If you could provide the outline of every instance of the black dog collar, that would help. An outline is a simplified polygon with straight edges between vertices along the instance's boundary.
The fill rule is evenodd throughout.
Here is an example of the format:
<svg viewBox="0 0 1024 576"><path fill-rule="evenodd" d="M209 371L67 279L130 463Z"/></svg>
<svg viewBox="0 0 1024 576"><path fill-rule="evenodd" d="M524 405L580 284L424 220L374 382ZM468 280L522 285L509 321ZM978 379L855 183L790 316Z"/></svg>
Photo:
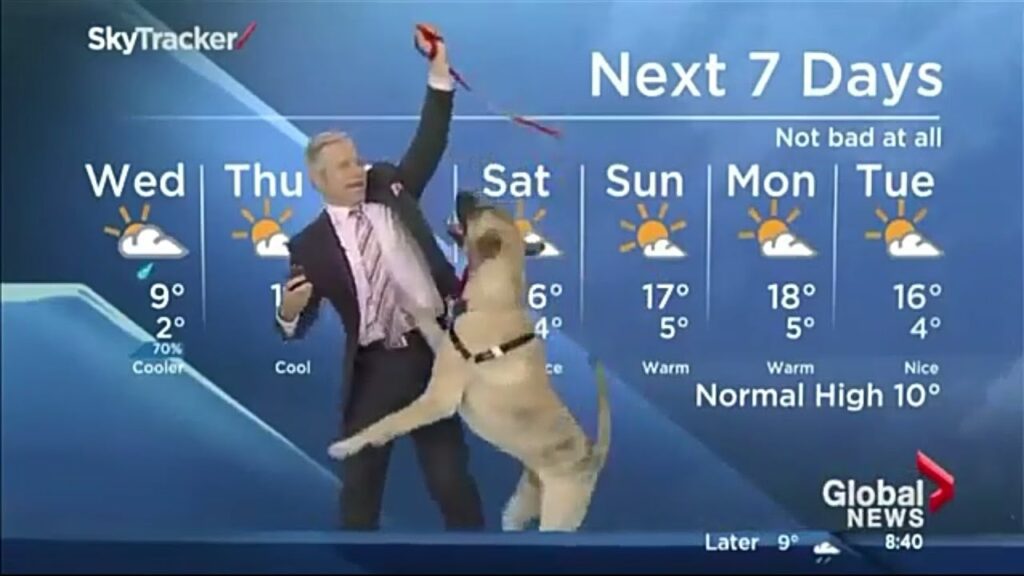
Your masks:
<svg viewBox="0 0 1024 576"><path fill-rule="evenodd" d="M454 322L448 328L449 336L454 346L459 352L465 360L480 363L504 356L507 353L532 341L536 336L534 332L527 333L480 353L474 354L469 351L456 333L454 327Z"/></svg>

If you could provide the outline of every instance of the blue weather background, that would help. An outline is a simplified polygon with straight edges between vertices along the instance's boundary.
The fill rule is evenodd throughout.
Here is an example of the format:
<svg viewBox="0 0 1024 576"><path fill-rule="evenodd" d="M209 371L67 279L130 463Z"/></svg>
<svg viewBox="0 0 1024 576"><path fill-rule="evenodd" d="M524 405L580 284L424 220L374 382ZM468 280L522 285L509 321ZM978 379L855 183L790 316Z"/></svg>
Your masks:
<svg viewBox="0 0 1024 576"><path fill-rule="evenodd" d="M285 264L255 258L250 241L231 237L249 225L241 210L263 216L262 200L233 198L225 164L257 161L276 170L300 170L307 135L332 127L352 133L366 158L395 160L409 140L419 106L427 68L408 40L414 22L433 21L445 31L457 69L520 112L554 115L645 114L885 114L878 102L843 98L802 101L793 69L780 70L775 91L755 102L740 88L722 100L590 98L589 51L631 50L634 57L666 61L718 51L742 76L746 51L771 47L786 55L822 48L848 60L941 60L946 91L939 100L907 99L900 114L942 114L945 148L885 153L886 162L932 169L941 184L926 221L948 254L941 263L895 265L863 233L879 226L872 203L857 197L852 163L879 159L878 150L779 150L772 145L773 127L752 123L567 123L563 142L499 121L455 121L447 156L427 194L425 209L439 232L451 207L453 164L459 164L460 185L480 185L479 168L495 159L523 167L546 161L553 172L551 199L525 201L525 214L547 213L536 225L566 256L531 264L531 280L565 286L556 307L565 324L548 337L549 356L566 367L558 391L592 434L597 403L591 360L600 359L612 369L613 449L585 528L592 531L633 532L831 528L841 519L820 504L820 483L832 476L914 478L913 452L924 448L958 475L957 504L929 521L930 530L958 534L1012 532L1021 529L1021 13L1017 6L957 3L892 6L883 4L581 3L313 3L20 2L4 4L3 339L3 521L5 537L177 538L329 530L334 527L338 482L324 450L338 432L341 331L330 313L302 343L282 344L272 329L272 284L284 279ZM695 381L760 382L766 351L814 361L829 380L898 379L901 358L921 356L942 362L943 396L925 411L702 411L693 407ZM819 251L831 253L831 202L839 201L838 273L833 296L828 261L771 268L736 233L753 226L746 209L768 210L766 203L704 194L705 167L755 161L783 169L809 168L828 182L835 164L843 166L838 197L826 190L802 203L801 232ZM611 199L594 186L579 198L578 165L587 164L591 180L616 160L639 168L678 167L692 179L682 200L671 200L666 221L687 221L673 237L692 255L688 262L658 265L619 250L630 239L620 220L641 221L636 201ZM124 227L118 206L139 218L144 199L93 196L83 165L127 162L140 169L166 170L185 164L184 199L152 199L147 217L190 249L187 259L157 262L140 280L139 262L122 260L104 226ZM87 51L85 31L95 25L240 29L254 20L259 26L243 51L208 55L144 52L127 57ZM185 319L178 333L191 368L178 376L131 376L129 358L155 330L147 283L185 284L168 313ZM393 459L385 502L385 529L409 532L437 530L441 523L404 441ZM817 283L818 333L793 347L778 339L761 284L786 280ZM921 346L905 337L907 319L892 312L890 285L909 277L943 285L942 335ZM641 282L665 279L690 285L692 298L681 305L693 328L671 345L656 339L656 325L642 308ZM515 464L474 438L471 457L492 526L517 477ZM272 198L267 213L292 233L316 216L319 201L308 187L302 199ZM687 360L695 369L689 378L644 377L637 366L651 356ZM313 376L275 377L270 367L276 359L312 361ZM459 92L457 115L490 114L480 94ZM659 214L660 201L646 201L643 210ZM715 210L713 230L704 223L711 203Z"/></svg>

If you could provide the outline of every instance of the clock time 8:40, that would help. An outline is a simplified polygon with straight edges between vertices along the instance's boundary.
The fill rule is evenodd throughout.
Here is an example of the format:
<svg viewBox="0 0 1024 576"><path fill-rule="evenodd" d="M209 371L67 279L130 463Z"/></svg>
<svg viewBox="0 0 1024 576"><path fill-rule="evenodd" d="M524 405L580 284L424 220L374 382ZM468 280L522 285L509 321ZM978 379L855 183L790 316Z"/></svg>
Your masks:
<svg viewBox="0 0 1024 576"><path fill-rule="evenodd" d="M923 548L924 543L924 539L921 533L914 532L901 534L887 533L884 540L884 545L887 550L919 550Z"/></svg>

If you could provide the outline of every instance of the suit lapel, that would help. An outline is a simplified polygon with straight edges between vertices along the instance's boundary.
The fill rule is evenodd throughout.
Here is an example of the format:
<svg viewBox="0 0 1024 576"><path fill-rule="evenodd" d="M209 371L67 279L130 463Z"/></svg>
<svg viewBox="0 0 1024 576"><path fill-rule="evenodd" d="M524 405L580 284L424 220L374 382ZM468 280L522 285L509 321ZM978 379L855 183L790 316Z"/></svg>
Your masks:
<svg viewBox="0 0 1024 576"><path fill-rule="evenodd" d="M318 218L316 227L318 239L315 245L324 247L324 251L320 256L323 260L324 272L330 279L328 285L343 287L344 292L333 295L339 297L341 302L353 302L352 311L357 319L359 314L358 297L354 276L344 248L338 239L336 231L328 213L324 209Z"/></svg>
<svg viewBox="0 0 1024 576"><path fill-rule="evenodd" d="M391 186L399 181L383 173L378 175L375 170L371 172L370 184L367 191L367 201L382 204L388 206L410 237L419 247L427 262L434 281L443 296L454 292L457 281L452 267L436 242L433 232L419 204L411 195L399 193Z"/></svg>
<svg viewBox="0 0 1024 576"><path fill-rule="evenodd" d="M428 264L430 272L436 286L443 296L452 294L456 288L457 280L452 266L438 244L433 231L417 201L408 195L403 195L393 200L392 205L412 239L419 245L420 249Z"/></svg>
<svg viewBox="0 0 1024 576"><path fill-rule="evenodd" d="M421 250L426 250L425 239L432 242L432 234L422 215L418 205L407 195L395 194L391 185L384 185L367 201L376 202L388 206L399 222L414 241L420 246ZM392 184L401 185L396 182Z"/></svg>

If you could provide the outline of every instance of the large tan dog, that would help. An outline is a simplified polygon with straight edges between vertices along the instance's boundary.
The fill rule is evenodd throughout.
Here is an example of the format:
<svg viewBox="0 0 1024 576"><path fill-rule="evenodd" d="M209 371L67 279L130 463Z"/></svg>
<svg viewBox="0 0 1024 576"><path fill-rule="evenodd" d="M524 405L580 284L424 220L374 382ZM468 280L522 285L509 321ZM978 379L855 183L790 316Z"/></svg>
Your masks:
<svg viewBox="0 0 1024 576"><path fill-rule="evenodd" d="M533 335L533 323L526 307L525 244L510 214L498 208L474 205L464 216L464 246L471 270L463 296L468 306L446 334L430 312L419 316L420 329L437 352L432 377L424 394L407 407L385 417L355 435L332 445L328 453L339 460L370 445L379 446L420 427L458 413L476 434L523 463L523 474L502 515L503 530L520 530L536 518L542 531L576 531L584 521L598 477L609 450L611 421L603 367L597 366L599 419L596 442L592 444L551 385L546 369L546 356L542 340Z"/></svg>

